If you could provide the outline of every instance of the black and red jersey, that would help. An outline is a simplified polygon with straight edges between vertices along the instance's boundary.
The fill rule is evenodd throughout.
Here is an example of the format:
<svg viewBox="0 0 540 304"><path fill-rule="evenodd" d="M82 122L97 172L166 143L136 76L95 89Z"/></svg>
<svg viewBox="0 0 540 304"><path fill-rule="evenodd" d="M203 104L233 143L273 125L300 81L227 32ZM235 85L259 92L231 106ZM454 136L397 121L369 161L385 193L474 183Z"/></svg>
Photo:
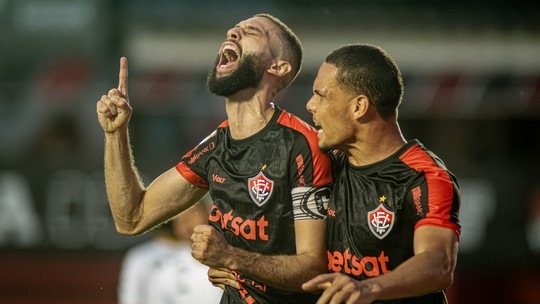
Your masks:
<svg viewBox="0 0 540 304"><path fill-rule="evenodd" d="M448 171L441 160L416 140L412 140L391 156L372 165L357 167L350 164L344 154L338 153L333 155L334 188L328 210L328 230L327 241L328 267L330 272L340 272L360 280L381 275L390 271L414 255L413 246L414 230L421 226L432 225L452 229L459 237L460 229L458 214L460 203L459 185L454 175ZM446 303L445 293L442 291L421 297L389 301L383 303Z"/></svg>
<svg viewBox="0 0 540 304"><path fill-rule="evenodd" d="M260 131L246 139L236 140L231 138L227 120L223 123L194 149L185 155L177 166L177 170L189 181L196 186L209 189L214 204L211 209L209 223L224 235L229 244L250 251L269 255L296 254L294 220L325 218L331 183L330 157L319 150L317 142L317 131L294 115L276 107L270 122ZM315 295L284 291L273 288L243 275L238 274L242 286L241 290L228 289L221 303L314 303L316 299Z"/></svg>

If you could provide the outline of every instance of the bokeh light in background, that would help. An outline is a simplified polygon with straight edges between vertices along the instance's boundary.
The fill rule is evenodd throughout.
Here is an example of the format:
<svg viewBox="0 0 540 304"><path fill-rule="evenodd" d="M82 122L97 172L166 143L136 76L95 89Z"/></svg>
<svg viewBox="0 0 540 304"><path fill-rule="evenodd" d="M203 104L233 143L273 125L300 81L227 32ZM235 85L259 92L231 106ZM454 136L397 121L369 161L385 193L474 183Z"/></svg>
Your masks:
<svg viewBox="0 0 540 304"><path fill-rule="evenodd" d="M463 198L461 215L463 228L455 284L449 291L450 303L531 303L540 301L540 156L540 9L537 4L514 1L333 1L261 1L127 0L0 0L0 303L115 303L119 266L124 250L149 236L127 237L116 234L108 206L102 174L103 136L95 115L95 102L117 83L119 56L127 56L130 64L130 98L135 111L130 125L135 158L146 183L178 162L181 156L213 130L225 117L223 100L206 92L204 80L228 28L260 11L275 14L297 32L305 47L304 69L294 84L277 97L279 105L311 122L305 107L319 65L330 50L348 43L361 42L380 45L395 58L405 78L406 92L399 116L406 138L417 138L438 154L461 180Z"/></svg>

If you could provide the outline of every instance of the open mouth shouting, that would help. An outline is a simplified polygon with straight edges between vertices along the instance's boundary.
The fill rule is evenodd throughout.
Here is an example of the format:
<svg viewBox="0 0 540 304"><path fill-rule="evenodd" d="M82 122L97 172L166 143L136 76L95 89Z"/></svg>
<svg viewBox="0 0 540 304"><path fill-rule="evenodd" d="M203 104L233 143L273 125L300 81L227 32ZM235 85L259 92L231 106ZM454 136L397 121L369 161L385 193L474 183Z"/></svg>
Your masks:
<svg viewBox="0 0 540 304"><path fill-rule="evenodd" d="M216 68L219 71L225 71L233 69L236 65L238 61L241 56L241 51L239 46L233 42L228 41L223 43L219 54L219 60Z"/></svg>

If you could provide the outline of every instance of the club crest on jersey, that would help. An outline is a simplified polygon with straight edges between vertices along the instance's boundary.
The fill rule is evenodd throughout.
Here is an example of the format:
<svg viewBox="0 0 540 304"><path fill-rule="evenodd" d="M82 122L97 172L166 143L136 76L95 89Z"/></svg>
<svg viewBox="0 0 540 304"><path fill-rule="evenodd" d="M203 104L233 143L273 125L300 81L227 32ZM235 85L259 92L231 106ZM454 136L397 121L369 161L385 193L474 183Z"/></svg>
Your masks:
<svg viewBox="0 0 540 304"><path fill-rule="evenodd" d="M383 204L380 204L377 208L367 213L369 225L371 231L377 238L382 239L388 235L391 230L393 226L395 217L395 213L385 208Z"/></svg>
<svg viewBox="0 0 540 304"><path fill-rule="evenodd" d="M259 174L251 178L249 178L248 183L249 192L252 199L258 206L261 206L267 202L272 194L274 182L265 176L262 170Z"/></svg>

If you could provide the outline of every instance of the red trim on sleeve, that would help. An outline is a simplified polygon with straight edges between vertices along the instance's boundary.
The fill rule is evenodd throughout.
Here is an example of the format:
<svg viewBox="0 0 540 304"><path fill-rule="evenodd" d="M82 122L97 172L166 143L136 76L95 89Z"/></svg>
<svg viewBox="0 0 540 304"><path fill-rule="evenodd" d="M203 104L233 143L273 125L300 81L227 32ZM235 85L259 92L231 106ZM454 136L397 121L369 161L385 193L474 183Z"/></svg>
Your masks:
<svg viewBox="0 0 540 304"><path fill-rule="evenodd" d="M197 187L205 189L208 189L209 187L208 183L198 175L194 172L182 161L175 167L178 172L192 184Z"/></svg>
<svg viewBox="0 0 540 304"><path fill-rule="evenodd" d="M330 162L330 157L319 149L318 144L318 131L308 124L297 117L283 110L277 122L282 125L289 127L303 134L308 141L313 159L313 186L318 186L330 184L332 181Z"/></svg>
<svg viewBox="0 0 540 304"><path fill-rule="evenodd" d="M220 128L224 128L229 126L229 121L227 120L223 121L218 127L218 129Z"/></svg>
<svg viewBox="0 0 540 304"><path fill-rule="evenodd" d="M414 145L399 158L405 164L419 172L424 172L426 180L428 192L428 212L425 218L421 220L416 224L415 229L425 225L437 226L454 230L459 238L460 234L460 228L458 224L451 221L451 213L453 204L455 199L454 194L453 184L449 174L445 169L440 167L427 152L422 149L419 145Z"/></svg>

